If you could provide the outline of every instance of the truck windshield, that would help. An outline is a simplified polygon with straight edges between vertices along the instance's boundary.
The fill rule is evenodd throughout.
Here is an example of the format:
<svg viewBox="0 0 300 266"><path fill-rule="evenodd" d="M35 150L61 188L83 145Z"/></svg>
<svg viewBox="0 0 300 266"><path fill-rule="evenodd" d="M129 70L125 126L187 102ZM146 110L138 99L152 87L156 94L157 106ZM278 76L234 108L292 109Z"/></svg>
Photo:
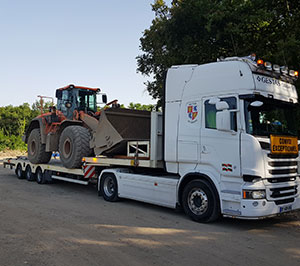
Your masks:
<svg viewBox="0 0 300 266"><path fill-rule="evenodd" d="M297 133L295 119L295 104L285 102L277 100L261 97L254 99L256 98L249 99L245 99L245 110L246 130L248 134L259 136L270 136L270 134L279 135L292 135L297 136ZM260 106L253 106L256 104L250 104L256 101L260 101Z"/></svg>

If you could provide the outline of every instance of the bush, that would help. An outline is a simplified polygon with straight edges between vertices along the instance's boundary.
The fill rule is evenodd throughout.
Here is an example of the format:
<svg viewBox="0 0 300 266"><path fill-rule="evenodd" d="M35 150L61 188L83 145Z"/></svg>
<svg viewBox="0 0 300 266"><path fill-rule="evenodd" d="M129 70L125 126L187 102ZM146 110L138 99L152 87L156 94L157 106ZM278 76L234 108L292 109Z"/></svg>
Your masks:
<svg viewBox="0 0 300 266"><path fill-rule="evenodd" d="M0 151L3 151L8 149L13 150L25 150L27 149L27 145L23 142L21 136L14 136L16 135L6 136L3 132L3 130L0 130Z"/></svg>

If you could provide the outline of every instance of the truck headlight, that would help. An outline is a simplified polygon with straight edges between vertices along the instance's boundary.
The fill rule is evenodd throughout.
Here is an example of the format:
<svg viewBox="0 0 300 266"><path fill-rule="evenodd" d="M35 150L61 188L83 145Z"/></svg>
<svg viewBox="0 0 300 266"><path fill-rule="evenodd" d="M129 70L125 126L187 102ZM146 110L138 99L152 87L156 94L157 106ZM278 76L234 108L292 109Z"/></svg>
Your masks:
<svg viewBox="0 0 300 266"><path fill-rule="evenodd" d="M243 199L265 199L266 197L266 191L264 190L243 190Z"/></svg>

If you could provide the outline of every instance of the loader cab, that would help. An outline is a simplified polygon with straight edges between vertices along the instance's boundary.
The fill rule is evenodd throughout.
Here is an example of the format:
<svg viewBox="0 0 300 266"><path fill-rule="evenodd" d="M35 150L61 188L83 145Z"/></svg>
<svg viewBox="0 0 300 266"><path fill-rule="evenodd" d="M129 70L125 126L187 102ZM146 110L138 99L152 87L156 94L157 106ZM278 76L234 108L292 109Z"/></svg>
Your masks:
<svg viewBox="0 0 300 266"><path fill-rule="evenodd" d="M69 85L69 86L62 88L56 90L57 106L58 110L60 110L68 119L72 119L74 111L83 111L86 113L97 113L97 95L100 91L100 89L89 88L85 87L78 87L73 85Z"/></svg>
<svg viewBox="0 0 300 266"><path fill-rule="evenodd" d="M92 112L94 113L97 112L97 107L96 94L94 91L84 90L78 90L77 93L77 108L75 108L79 111L84 111L85 113Z"/></svg>

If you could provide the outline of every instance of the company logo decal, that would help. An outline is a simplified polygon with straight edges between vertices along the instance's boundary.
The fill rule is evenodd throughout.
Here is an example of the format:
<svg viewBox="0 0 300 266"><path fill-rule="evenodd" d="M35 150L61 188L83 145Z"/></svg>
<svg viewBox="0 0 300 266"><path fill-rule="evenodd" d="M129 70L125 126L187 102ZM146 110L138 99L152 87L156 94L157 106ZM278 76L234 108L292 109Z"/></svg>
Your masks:
<svg viewBox="0 0 300 266"><path fill-rule="evenodd" d="M262 83L275 85L279 86L281 85L279 80L272 78L270 78L262 76L257 76L256 78L258 82L262 82Z"/></svg>
<svg viewBox="0 0 300 266"><path fill-rule="evenodd" d="M222 171L228 172L232 172L232 165L230 164L224 164L223 162L222 167Z"/></svg>
<svg viewBox="0 0 300 266"><path fill-rule="evenodd" d="M196 103L190 103L189 105L188 103L187 109L188 121L191 122L195 122L197 121L198 111L198 107Z"/></svg>

